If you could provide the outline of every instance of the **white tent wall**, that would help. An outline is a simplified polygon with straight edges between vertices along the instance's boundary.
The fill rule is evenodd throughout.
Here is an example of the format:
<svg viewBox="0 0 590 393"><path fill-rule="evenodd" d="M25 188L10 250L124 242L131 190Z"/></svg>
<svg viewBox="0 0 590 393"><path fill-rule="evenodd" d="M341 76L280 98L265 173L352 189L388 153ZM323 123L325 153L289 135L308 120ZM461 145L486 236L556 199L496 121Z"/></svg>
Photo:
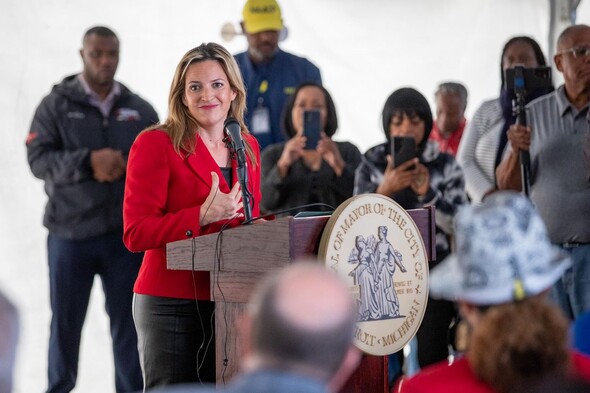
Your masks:
<svg viewBox="0 0 590 393"><path fill-rule="evenodd" d="M121 39L121 60L117 78L151 102L162 118L166 118L168 89L176 63L185 51L205 41L222 42L219 32L223 23L229 21L238 26L244 0L95 0L3 0L0 7L0 110L4 121L0 159L0 242L3 255L0 264L0 286L16 303L21 313L22 330L18 349L15 392L40 392L46 387L47 344L50 316L46 256L46 232L41 223L46 198L40 181L33 178L27 166L24 143L35 108L54 83L82 68L78 53L83 32L92 25L103 24L113 28ZM282 0L283 18L290 30L288 39L280 45L285 49L307 57L320 67L325 85L332 93L337 106L341 126L335 138L354 142L363 151L384 139L380 119L381 108L387 96L398 87L415 86L433 103L433 93L437 84L445 80L462 81L469 90L468 119L483 100L499 95L499 54L505 41L513 35L532 35L547 52L549 0L367 0ZM83 335L77 391L89 393L114 391L111 346L100 284L97 279ZM243 36L223 44L234 54L247 46ZM590 7L583 1L578 8L578 22L589 21Z"/></svg>

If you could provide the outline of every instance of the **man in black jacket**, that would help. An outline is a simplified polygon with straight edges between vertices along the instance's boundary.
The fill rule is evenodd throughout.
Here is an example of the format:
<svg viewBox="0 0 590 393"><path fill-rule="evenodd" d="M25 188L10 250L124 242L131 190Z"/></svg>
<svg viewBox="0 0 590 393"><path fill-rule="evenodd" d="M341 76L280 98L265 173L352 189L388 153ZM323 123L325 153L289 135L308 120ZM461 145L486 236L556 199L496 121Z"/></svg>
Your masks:
<svg viewBox="0 0 590 393"><path fill-rule="evenodd" d="M119 41L114 32L104 26L90 28L85 34L80 52L83 63L83 73L67 77L44 98L35 113L26 143L29 164L33 174L44 181L48 200L43 221L49 232L47 241L52 315L48 363L48 392L70 392L76 383L81 332L95 275L101 278L106 300L106 310L109 315L114 355L117 393L143 389L137 349L137 340L132 317L132 289L143 255L128 252L122 242L122 210L127 154L137 134L146 127L158 121L157 114L151 105L114 79L119 59Z"/></svg>

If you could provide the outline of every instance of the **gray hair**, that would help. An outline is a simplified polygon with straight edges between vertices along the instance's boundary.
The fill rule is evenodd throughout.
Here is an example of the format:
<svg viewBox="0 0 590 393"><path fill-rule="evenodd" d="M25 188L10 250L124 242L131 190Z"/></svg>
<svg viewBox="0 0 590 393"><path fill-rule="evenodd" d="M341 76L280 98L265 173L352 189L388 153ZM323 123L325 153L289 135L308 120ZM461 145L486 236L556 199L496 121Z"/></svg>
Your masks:
<svg viewBox="0 0 590 393"><path fill-rule="evenodd" d="M435 97L441 94L455 94L459 96L461 100L463 111L467 107L468 92L466 88L463 84L456 82L444 82L440 84L435 92Z"/></svg>

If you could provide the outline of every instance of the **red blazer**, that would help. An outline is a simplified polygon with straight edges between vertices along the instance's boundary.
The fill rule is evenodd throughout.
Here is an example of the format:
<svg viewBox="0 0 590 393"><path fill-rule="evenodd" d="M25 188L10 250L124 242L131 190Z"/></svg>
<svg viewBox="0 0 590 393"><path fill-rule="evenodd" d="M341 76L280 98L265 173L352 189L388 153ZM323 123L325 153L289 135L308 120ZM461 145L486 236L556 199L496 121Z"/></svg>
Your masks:
<svg viewBox="0 0 590 393"><path fill-rule="evenodd" d="M134 286L134 293L165 297L206 300L210 298L209 272L199 272L167 270L166 263L165 247L167 243L211 233L217 232L226 221L220 221L201 227L199 223L200 209L211 190L211 172L217 172L220 180L219 187L221 192L228 193L231 187L227 184L219 168L206 147L198 136L195 152L184 157L176 153L169 137L164 131L154 130L141 133L132 145L128 161L123 209L124 231L123 240L128 249L133 252L145 251L144 259ZM260 182L260 153L258 143L252 135L248 134L243 136L253 148L258 164L254 166L248 157L248 178L249 190L254 195L253 218L259 215L259 203L261 199ZM236 172L237 163L235 158L232 162L234 184L238 178ZM243 218L232 221L229 226L234 227L243 222Z"/></svg>

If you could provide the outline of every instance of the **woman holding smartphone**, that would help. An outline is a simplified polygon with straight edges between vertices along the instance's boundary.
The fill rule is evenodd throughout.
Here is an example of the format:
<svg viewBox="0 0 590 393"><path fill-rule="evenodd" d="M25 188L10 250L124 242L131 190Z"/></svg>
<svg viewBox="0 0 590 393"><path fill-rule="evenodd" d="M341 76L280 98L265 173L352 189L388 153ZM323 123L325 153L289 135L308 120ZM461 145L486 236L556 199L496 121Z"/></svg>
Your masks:
<svg viewBox="0 0 590 393"><path fill-rule="evenodd" d="M328 91L320 85L312 82L300 84L285 107L283 114L283 129L289 140L268 146L261 154L262 185L262 194L261 209L267 212L276 212L293 208L289 213L293 214L303 210L326 210L326 207L306 208L296 208L303 205L315 203L325 203L335 208L340 204L353 195L354 177L355 170L361 159L361 154L357 147L348 142L336 142L331 139L338 127L337 115L334 103ZM307 142L316 139L317 144Z"/></svg>
<svg viewBox="0 0 590 393"><path fill-rule="evenodd" d="M430 263L432 267L450 253L450 238L453 230L452 222L458 207L467 203L467 199L464 189L465 182L461 168L450 154L440 152L437 143L428 139L433 125L432 113L425 97L413 88L402 88L393 92L386 101L382 113L383 128L386 141L368 150L357 170L355 182L355 194L377 193L390 197L406 209L421 208L434 205L436 209L436 261ZM448 334L449 326L456 314L453 303L443 300L433 300L429 298L422 324L417 334L418 344L418 360L421 367L434 363L448 357ZM412 137L416 145L416 157L394 165L390 144L393 137Z"/></svg>

